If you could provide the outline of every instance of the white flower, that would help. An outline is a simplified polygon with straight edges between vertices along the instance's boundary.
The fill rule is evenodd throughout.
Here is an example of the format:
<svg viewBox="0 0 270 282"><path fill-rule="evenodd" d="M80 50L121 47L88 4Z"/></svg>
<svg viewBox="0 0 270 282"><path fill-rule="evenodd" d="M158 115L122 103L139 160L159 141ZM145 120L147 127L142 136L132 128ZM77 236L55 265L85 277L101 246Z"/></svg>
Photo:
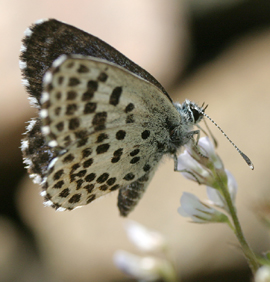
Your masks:
<svg viewBox="0 0 270 282"><path fill-rule="evenodd" d="M199 139L198 146L202 148L202 150L206 156L210 159L216 169L221 169L223 168L223 164L219 156L216 154L214 145L213 144L208 137L203 137Z"/></svg>
<svg viewBox="0 0 270 282"><path fill-rule="evenodd" d="M218 190L211 187L207 186L207 195L209 199L209 203L213 205L217 206L226 210L227 212L228 210L228 208L224 198ZM226 169L225 170L227 177L227 185L233 204L235 201L235 200L237 192L237 183L233 175Z"/></svg>
<svg viewBox="0 0 270 282"><path fill-rule="evenodd" d="M266 265L265 265L261 267L260 267L256 273L255 276L255 282L270 282L270 266Z"/></svg>
<svg viewBox="0 0 270 282"><path fill-rule="evenodd" d="M182 173L184 177L202 184L218 189L217 178L216 179L217 171L222 182L226 182L227 178L222 161L216 153L214 149L214 145L210 141L208 137L203 137L199 139L198 145L194 144L194 142L190 142L185 146L186 150L178 157L178 164L177 169Z"/></svg>
<svg viewBox="0 0 270 282"><path fill-rule="evenodd" d="M218 222L226 222L228 221L228 217L224 214L213 208L202 202L194 195L190 193L186 192L184 192L180 200L181 205L178 210L179 214L185 217L190 217L193 221L197 223Z"/></svg>
<svg viewBox="0 0 270 282"><path fill-rule="evenodd" d="M189 154L187 150L186 150L181 154L179 155L178 160L178 165L177 167L178 171L182 171L182 175L186 178L190 180L197 181L195 182L199 181L200 184L204 184L208 183L208 179L211 178L211 175L208 170L207 170Z"/></svg>
<svg viewBox="0 0 270 282"><path fill-rule="evenodd" d="M137 223L134 221L128 220L130 221L127 221L125 226L128 237L133 244L141 250L144 251L149 251L160 250L166 248L167 244L167 243L163 236L159 233L146 228L142 225Z"/></svg>
<svg viewBox="0 0 270 282"><path fill-rule="evenodd" d="M237 194L238 186L236 181L234 177L231 173L231 172L226 169L225 170L225 171L227 175L227 184L232 201L235 202L236 194Z"/></svg>
<svg viewBox="0 0 270 282"><path fill-rule="evenodd" d="M154 281L160 278L160 271L159 269L161 265L159 260L153 257L140 257L129 253L125 251L120 250L115 253L114 258L114 262L117 267L122 271L127 274L132 276L138 279L142 279L146 281Z"/></svg>

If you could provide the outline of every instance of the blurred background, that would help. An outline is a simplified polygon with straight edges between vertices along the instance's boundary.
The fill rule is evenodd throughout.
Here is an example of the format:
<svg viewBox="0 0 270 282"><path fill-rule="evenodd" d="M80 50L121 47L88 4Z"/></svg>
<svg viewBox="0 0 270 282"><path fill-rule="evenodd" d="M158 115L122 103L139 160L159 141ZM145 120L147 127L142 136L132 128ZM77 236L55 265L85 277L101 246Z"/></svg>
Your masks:
<svg viewBox="0 0 270 282"><path fill-rule="evenodd" d="M0 212L0 281L79 281L134 281L123 274L114 265L112 259L115 250L122 249L139 254L127 239L123 226L126 219L120 218L116 205L117 192L96 201L85 207L71 212L57 213L52 209L43 206L39 187L31 182L23 166L19 146L27 121L38 114L29 105L26 92L20 81L20 72L18 64L19 51L24 30L39 18L55 18L80 28L104 40L151 73L166 89L175 101L183 102L186 98L200 104L204 102L209 105L207 112L225 131L230 137L253 161L256 170L251 171L235 150L216 129L209 125L219 143L218 153L237 180L239 187L236 203L244 232L253 249L259 253L269 248L269 232L257 218L254 207L261 206L262 200L270 201L269 184L269 160L270 54L270 2L266 0L219 1L211 0L78 0L74 1L66 0L0 0L0 13L1 48L0 57ZM130 218L162 233L168 240L182 281L250 281L250 272L232 233L226 225L216 224L203 225L193 224L178 214L179 200L183 191L194 193L202 199L206 198L205 188L185 179L178 173L174 173L172 159L164 158L148 190Z"/></svg>

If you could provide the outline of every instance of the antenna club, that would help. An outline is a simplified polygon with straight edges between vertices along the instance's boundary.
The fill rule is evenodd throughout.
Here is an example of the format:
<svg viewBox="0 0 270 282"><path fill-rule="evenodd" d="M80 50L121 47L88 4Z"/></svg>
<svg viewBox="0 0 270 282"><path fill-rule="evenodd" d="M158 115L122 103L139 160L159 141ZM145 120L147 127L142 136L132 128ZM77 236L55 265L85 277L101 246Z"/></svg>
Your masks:
<svg viewBox="0 0 270 282"><path fill-rule="evenodd" d="M239 152L249 166L252 170L254 170L254 166L250 159L242 152L240 150Z"/></svg>

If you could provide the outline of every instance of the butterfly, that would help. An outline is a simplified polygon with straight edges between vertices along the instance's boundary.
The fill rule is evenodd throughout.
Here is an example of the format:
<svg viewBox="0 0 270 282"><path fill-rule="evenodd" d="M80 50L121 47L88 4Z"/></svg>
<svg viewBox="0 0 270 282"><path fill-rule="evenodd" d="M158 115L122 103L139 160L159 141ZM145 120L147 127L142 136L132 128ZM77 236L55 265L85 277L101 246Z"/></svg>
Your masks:
<svg viewBox="0 0 270 282"><path fill-rule="evenodd" d="M77 207L88 204L97 198L118 189L118 207L121 215L126 216L133 210L142 196L151 180L162 157L167 154L173 157L177 169L177 159L176 155L180 148L199 134L199 130L192 130L193 126L201 121L205 109L188 100L181 104L174 103L166 91L154 77L109 45L96 37L72 26L53 19L39 21L26 30L21 49L20 62L23 77L22 81L30 95L30 104L38 108L39 116L31 120L27 128L26 136L22 141L21 147L25 164L32 179L41 185L45 205L53 207L58 211L71 210Z"/></svg>

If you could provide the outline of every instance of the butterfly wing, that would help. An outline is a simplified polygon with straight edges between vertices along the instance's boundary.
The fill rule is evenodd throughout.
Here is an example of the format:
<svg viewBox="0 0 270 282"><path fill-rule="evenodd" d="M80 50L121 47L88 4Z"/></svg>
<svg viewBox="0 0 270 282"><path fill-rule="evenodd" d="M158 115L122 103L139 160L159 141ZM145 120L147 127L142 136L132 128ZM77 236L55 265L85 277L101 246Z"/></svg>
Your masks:
<svg viewBox="0 0 270 282"><path fill-rule="evenodd" d="M40 98L42 91L42 80L45 73L55 60L62 54L79 54L103 59L116 64L143 78L158 87L167 97L171 102L171 99L165 90L155 78L147 72L108 44L96 37L72 26L53 19L41 20L37 22L25 31L25 36L21 49L20 64L24 77L23 82L25 85L32 98L32 103L39 108L40 102Z"/></svg>
<svg viewBox="0 0 270 282"><path fill-rule="evenodd" d="M35 173L30 165L32 173L36 175L42 184L43 190L42 195L46 198L46 203L60 210L71 209L89 203L95 199L117 189L121 188L118 200L118 205L122 215L127 215L134 207L149 183L159 161L166 151L166 147L170 139L169 125L179 123L179 114L168 99L157 87L124 69L116 65L100 59L75 55L68 57L64 55L55 61L52 68L44 76L44 91L41 97L40 119L42 123L41 130L41 135L45 136L45 140L36 155L47 154L47 167L44 166L40 173ZM31 159L30 155L25 153L27 159ZM37 126L38 121L36 121L32 130Z"/></svg>
<svg viewBox="0 0 270 282"><path fill-rule="evenodd" d="M22 142L24 161L34 182L42 184L42 194L45 198L45 203L59 210L71 209L86 204L107 193L119 189L118 206L122 215L127 215L134 207L145 190L153 175L158 162L166 150L170 128L179 123L179 115L176 111L169 96L162 86L148 73L105 42L81 30L56 20L40 20L26 31L21 49L20 66L24 77L23 82L30 95L30 103L40 109L40 117L31 120L27 128L26 137ZM72 54L91 55L87 58L75 56L58 58L62 54Z"/></svg>

